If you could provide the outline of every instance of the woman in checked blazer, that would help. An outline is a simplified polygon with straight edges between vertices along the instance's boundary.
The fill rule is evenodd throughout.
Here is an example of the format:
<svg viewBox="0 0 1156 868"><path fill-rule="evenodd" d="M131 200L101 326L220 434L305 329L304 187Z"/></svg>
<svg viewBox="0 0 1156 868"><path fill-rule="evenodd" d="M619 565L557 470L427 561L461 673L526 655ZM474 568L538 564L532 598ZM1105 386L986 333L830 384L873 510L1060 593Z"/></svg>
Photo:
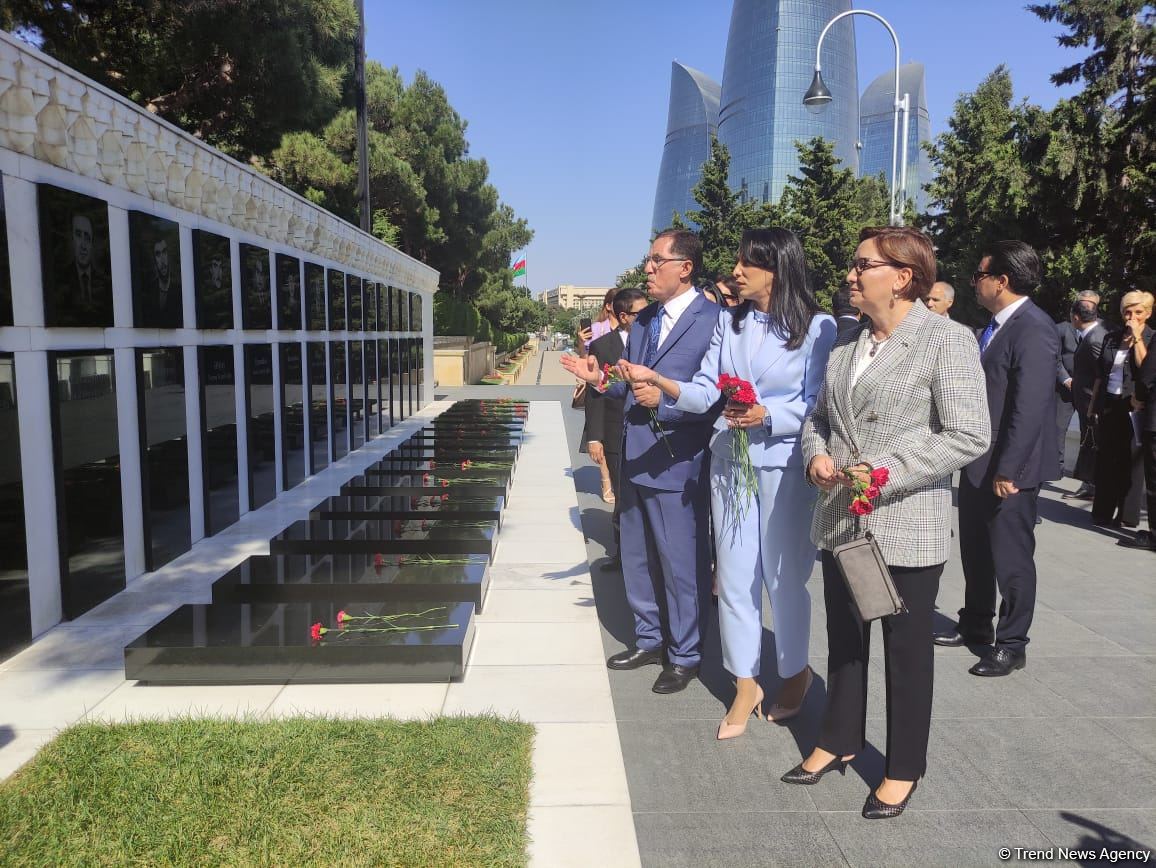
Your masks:
<svg viewBox="0 0 1156 868"><path fill-rule="evenodd" d="M859 521L874 534L908 611L882 619L887 692L887 761L884 781L867 798L862 814L871 820L899 815L925 770L932 701L933 663L932 612L951 536L951 474L985 452L992 434L977 342L971 331L927 310L919 300L930 289L936 273L935 255L927 236L909 227L864 228L847 276L852 302L870 321L841 335L831 353L822 392L802 431L802 448L808 479L822 491L814 516L810 537L821 550L829 645L827 702L817 747L805 761L782 777L787 783L814 784L829 770L840 769L864 746L870 626L861 621L830 551L857 536L855 518L850 511L853 476L865 480L872 468L887 468L890 477L870 514Z"/></svg>

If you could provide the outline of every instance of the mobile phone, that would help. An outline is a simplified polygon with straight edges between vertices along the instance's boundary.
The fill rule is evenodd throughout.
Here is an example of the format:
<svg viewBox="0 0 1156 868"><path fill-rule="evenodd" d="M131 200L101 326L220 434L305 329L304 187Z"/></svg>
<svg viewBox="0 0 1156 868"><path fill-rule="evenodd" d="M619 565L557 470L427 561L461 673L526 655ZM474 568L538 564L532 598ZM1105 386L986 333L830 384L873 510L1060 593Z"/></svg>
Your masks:
<svg viewBox="0 0 1156 868"><path fill-rule="evenodd" d="M588 317L582 317L579 321L580 330L584 330L592 328L592 320Z"/></svg>

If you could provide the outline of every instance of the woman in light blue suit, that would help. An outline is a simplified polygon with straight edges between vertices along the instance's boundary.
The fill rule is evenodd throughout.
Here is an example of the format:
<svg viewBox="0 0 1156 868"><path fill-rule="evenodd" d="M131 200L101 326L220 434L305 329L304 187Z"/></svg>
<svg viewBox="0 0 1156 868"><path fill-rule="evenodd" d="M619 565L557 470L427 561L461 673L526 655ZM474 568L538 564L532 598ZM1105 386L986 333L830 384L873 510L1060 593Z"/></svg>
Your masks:
<svg viewBox="0 0 1156 868"><path fill-rule="evenodd" d="M798 714L813 676L808 663L810 599L806 586L817 553L809 535L815 495L805 480L799 437L803 421L815 404L837 330L834 318L823 314L807 288L803 249L797 237L787 230L775 228L745 231L734 272L743 302L738 307L721 311L710 348L692 382L675 382L641 366L622 364L623 373L634 382L655 383L676 409L702 414L722 397L716 384L723 373L751 382L759 398L756 405L729 404L716 423L711 443L712 516L716 532L720 628L725 666L736 678L737 695L717 733L719 740L741 735L751 714L761 716L763 692L756 680L760 670L762 586L766 587L771 601L778 669L782 684L776 701L767 712L768 720L783 721ZM737 486L731 439L737 427L748 430L750 458L757 474L758 492L742 509L735 506L745 495Z"/></svg>

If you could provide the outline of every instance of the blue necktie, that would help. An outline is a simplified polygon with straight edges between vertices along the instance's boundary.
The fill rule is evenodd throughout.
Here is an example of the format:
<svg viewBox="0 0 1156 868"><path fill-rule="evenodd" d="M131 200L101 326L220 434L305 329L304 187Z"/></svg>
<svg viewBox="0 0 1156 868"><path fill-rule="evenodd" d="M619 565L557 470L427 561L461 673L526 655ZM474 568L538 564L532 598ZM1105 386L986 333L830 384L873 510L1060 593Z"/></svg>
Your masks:
<svg viewBox="0 0 1156 868"><path fill-rule="evenodd" d="M998 327L997 321L993 318L988 324L980 336L979 347L981 355L985 351Z"/></svg>
<svg viewBox="0 0 1156 868"><path fill-rule="evenodd" d="M656 358L661 334L661 327L664 315L664 306L660 304L657 309L656 314L649 324L648 329L646 354L643 364L647 367L652 367Z"/></svg>

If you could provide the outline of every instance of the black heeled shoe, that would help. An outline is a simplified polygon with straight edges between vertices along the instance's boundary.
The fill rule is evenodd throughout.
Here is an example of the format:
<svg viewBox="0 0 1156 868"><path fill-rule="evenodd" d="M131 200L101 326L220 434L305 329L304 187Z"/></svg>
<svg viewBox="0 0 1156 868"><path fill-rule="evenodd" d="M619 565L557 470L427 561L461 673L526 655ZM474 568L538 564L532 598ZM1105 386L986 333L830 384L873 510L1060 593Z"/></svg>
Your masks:
<svg viewBox="0 0 1156 868"><path fill-rule="evenodd" d="M850 760L845 760L840 756L835 756L832 760L820 769L814 772L806 770L801 763L781 777L781 781L791 784L806 785L813 785L818 783L825 774L836 769L844 776Z"/></svg>
<svg viewBox="0 0 1156 868"><path fill-rule="evenodd" d="M861 815L866 819L887 819L896 817L902 814L917 788L918 781L914 781L908 795L898 804L888 804L878 799L873 791L867 796Z"/></svg>

